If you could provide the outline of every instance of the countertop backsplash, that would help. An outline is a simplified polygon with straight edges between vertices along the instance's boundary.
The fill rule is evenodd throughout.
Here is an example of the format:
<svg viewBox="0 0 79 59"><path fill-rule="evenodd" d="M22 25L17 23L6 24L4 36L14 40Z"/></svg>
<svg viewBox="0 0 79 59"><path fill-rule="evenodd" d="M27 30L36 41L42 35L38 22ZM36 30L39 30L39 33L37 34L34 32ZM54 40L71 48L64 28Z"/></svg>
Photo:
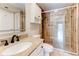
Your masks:
<svg viewBox="0 0 79 59"><path fill-rule="evenodd" d="M5 42L1 42L1 41L6 40L9 42L7 43L11 43L12 36L15 34L12 33L8 33L10 34L4 34L0 35L0 47L1 46L5 44ZM23 33L25 34L21 33L19 34L18 35L20 40L27 37L29 36L25 33Z"/></svg>

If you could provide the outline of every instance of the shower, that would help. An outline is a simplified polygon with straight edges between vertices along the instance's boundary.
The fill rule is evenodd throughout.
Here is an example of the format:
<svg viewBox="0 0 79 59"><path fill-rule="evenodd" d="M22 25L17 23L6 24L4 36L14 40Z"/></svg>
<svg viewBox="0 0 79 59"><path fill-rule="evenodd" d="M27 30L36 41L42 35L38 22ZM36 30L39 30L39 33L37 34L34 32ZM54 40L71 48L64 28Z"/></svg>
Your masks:
<svg viewBox="0 0 79 59"><path fill-rule="evenodd" d="M57 10L56 8L56 11L54 10L42 13L43 21L42 19L43 29L42 31L43 35L42 35L45 40L43 41L49 43L50 44L56 48L59 49L70 52L75 53L77 53L77 48L78 48L76 44L77 44L76 34L75 30L76 32L76 21L77 17L76 19L77 8L76 5L68 7L64 8L61 8Z"/></svg>

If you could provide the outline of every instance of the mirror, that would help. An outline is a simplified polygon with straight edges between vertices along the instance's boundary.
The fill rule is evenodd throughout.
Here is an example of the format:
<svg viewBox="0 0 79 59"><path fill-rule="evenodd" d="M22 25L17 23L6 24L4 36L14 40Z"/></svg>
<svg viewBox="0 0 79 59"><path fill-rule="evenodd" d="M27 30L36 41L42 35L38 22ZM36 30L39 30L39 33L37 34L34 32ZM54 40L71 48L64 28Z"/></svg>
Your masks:
<svg viewBox="0 0 79 59"><path fill-rule="evenodd" d="M15 34L13 33L18 33L26 31L25 30L25 4L21 3L0 3L0 35L10 33L8 34L12 33Z"/></svg>

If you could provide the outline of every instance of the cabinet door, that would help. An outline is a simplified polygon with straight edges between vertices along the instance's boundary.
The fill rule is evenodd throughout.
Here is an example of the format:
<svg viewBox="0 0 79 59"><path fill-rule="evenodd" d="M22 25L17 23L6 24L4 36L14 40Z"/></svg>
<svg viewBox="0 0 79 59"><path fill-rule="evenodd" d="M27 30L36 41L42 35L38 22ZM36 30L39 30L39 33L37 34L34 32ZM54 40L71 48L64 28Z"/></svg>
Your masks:
<svg viewBox="0 0 79 59"><path fill-rule="evenodd" d="M36 12L36 8L35 3L32 3L31 6L31 22L35 22L34 18L35 18L37 10Z"/></svg>
<svg viewBox="0 0 79 59"><path fill-rule="evenodd" d="M31 6L31 22L36 23L40 23L41 17L41 10L37 4L33 3Z"/></svg>
<svg viewBox="0 0 79 59"><path fill-rule="evenodd" d="M41 10L37 4L35 4L35 19L34 19L36 23L42 23L40 22L41 20Z"/></svg>
<svg viewBox="0 0 79 59"><path fill-rule="evenodd" d="M37 5L36 4L36 9L37 13L36 11L36 16L39 17L41 16L41 8Z"/></svg>
<svg viewBox="0 0 79 59"><path fill-rule="evenodd" d="M37 10L37 11L38 23L42 24L41 23L41 10L38 5Z"/></svg>
<svg viewBox="0 0 79 59"><path fill-rule="evenodd" d="M13 25L14 27L13 20L13 13L5 11L5 10L0 9L0 29L1 31L5 31L5 33L8 29L8 31L12 31L14 29Z"/></svg>

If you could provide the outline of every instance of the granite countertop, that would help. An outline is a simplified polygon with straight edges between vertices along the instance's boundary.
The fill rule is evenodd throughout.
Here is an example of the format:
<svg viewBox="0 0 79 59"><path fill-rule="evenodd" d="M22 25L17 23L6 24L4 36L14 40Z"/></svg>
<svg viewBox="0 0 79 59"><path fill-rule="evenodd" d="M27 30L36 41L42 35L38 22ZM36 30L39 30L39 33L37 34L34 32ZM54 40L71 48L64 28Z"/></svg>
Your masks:
<svg viewBox="0 0 79 59"><path fill-rule="evenodd" d="M32 37L28 37L20 40L21 41L27 41L28 43L28 41L32 42L32 46L26 50L22 52L18 53L12 56L28 56L40 45L43 41L43 39ZM11 43L7 46L1 46L0 49L0 56L2 52L7 48L12 46L14 44Z"/></svg>

